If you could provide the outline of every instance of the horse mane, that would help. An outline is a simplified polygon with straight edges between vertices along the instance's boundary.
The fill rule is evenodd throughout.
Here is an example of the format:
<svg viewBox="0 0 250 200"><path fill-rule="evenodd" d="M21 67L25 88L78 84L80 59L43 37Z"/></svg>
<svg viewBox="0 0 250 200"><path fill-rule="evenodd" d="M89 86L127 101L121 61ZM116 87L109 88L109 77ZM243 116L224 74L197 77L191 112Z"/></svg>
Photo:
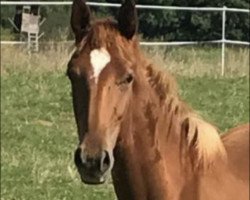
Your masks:
<svg viewBox="0 0 250 200"><path fill-rule="evenodd" d="M148 80L151 86L155 91L160 98L161 100L165 100L167 96L173 95L176 96L178 95L177 90L177 86L176 81L173 76L167 72L167 71L157 67L155 65L149 64L146 68L147 73L146 74L148 78Z"/></svg>
<svg viewBox="0 0 250 200"><path fill-rule="evenodd" d="M193 165L194 168L201 168L205 169L211 166L216 160L217 162L219 158L220 159L225 161L226 157L226 151L216 127L202 119L201 117L193 113L189 113L189 115L183 122L182 127L185 127L184 136L185 138L186 136L186 147L193 152L194 156ZM183 129L182 132L183 134Z"/></svg>
<svg viewBox="0 0 250 200"><path fill-rule="evenodd" d="M177 89L177 84L175 79L168 73L161 69L160 69L153 65L149 65L146 67L148 79L151 86L162 101L163 99L165 104L169 109L165 112L169 112L169 116L175 115L173 116L180 122L181 132L181 137L184 141L181 148L188 150L192 157L192 163L194 168L207 168L213 164L215 160L219 159L226 160L226 151L216 127L209 123L204 120L183 101L181 99L178 94Z"/></svg>

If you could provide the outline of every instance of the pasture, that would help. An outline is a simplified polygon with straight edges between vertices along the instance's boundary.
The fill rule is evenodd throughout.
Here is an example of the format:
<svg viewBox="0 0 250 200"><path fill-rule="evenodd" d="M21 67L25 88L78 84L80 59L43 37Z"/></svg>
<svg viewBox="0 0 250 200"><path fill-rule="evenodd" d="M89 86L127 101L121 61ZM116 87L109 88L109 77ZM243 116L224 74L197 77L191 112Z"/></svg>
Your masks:
<svg viewBox="0 0 250 200"><path fill-rule="evenodd" d="M8 200L12 199L19 200L53 200L62 199L106 200L115 199L111 182L101 186L94 187L83 185L80 181L73 162L73 152L77 144L77 136L72 109L70 91L70 84L65 75L66 64L71 50L60 47L52 47L45 52L28 57L21 49L2 48L1 65L1 192L1 200ZM186 101L206 119L216 125L222 131L249 121L249 79L248 72L249 60L248 56L249 50L244 50L227 49L233 54L228 59L228 66L242 66L230 68L228 75L223 78L216 75L212 76L211 72L216 72L219 66L219 50L211 48L199 51L184 48L176 52L172 50L164 51L166 58L161 56L163 51L156 49L148 51L159 61L159 56L163 57L161 62L171 65L169 69L175 73L179 84L181 97ZM211 60L209 71L206 65L200 65ZM184 69L174 70L177 65L181 65ZM192 68L184 68L184 66L191 66Z"/></svg>

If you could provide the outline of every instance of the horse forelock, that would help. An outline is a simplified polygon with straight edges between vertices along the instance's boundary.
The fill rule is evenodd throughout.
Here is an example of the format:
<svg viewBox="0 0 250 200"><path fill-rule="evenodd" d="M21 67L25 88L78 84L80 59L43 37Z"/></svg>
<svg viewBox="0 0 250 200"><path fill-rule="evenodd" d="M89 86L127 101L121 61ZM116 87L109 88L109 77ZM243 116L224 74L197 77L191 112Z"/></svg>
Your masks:
<svg viewBox="0 0 250 200"><path fill-rule="evenodd" d="M137 45L139 44L136 36L129 40L123 37L119 31L117 22L111 18L105 18L107 19L102 19L96 20L92 22L87 34L86 35L82 40L78 46L76 51L80 52L86 44L87 45L92 49L105 48L107 49L110 48L122 48L128 52L130 52L127 48L135 47L131 44L131 42Z"/></svg>

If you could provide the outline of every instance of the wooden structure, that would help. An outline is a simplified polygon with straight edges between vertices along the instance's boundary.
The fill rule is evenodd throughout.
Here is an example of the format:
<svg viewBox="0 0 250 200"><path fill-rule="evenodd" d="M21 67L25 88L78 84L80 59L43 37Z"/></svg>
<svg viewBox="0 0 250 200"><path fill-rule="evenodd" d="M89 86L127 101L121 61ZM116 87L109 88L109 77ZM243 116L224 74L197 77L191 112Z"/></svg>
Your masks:
<svg viewBox="0 0 250 200"><path fill-rule="evenodd" d="M16 7L16 14L14 18L14 23L13 21L9 19L14 28L15 33L21 33L21 35L20 39L22 39L23 34L25 36L25 40L27 40L28 51L31 52L38 52L39 50L39 40L42 36L45 33L40 34L40 27L45 20L44 18L41 22L40 10L39 6L20 6Z"/></svg>
<svg viewBox="0 0 250 200"><path fill-rule="evenodd" d="M31 7L29 6L24 6L23 8L22 17L21 32L27 33L28 47L29 51L33 52L37 52L39 49L39 45L38 41L39 37L39 20L40 16L38 12L38 15L33 15L31 12Z"/></svg>

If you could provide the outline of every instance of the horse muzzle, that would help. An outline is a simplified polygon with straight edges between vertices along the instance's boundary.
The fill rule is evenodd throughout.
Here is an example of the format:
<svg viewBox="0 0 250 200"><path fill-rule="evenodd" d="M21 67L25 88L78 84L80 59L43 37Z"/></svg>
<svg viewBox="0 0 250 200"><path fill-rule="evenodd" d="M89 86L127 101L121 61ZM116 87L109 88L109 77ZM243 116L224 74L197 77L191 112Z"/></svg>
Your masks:
<svg viewBox="0 0 250 200"><path fill-rule="evenodd" d="M85 151L80 148L78 148L75 152L75 164L81 177L82 182L86 183L87 184L100 184L104 183L107 179L109 174L108 172L110 171L112 163L111 158L113 157L107 152L109 151L103 151L93 156L92 155L88 155Z"/></svg>

